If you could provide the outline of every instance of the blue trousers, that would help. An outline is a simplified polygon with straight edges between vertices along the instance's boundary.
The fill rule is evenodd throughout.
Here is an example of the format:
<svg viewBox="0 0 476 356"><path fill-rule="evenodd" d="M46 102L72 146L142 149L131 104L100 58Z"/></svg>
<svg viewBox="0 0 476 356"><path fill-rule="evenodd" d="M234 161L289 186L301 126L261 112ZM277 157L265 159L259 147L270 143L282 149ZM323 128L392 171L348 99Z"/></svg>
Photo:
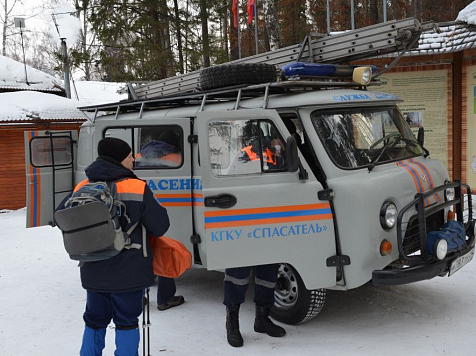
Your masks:
<svg viewBox="0 0 476 356"><path fill-rule="evenodd" d="M171 300L174 296L176 292L176 287L174 278L170 278L158 276L158 283L157 300L157 304L159 305L164 304Z"/></svg>
<svg viewBox="0 0 476 356"><path fill-rule="evenodd" d="M138 349L140 338L140 334L138 322L138 318L142 312L144 291L140 290L131 292L119 293L100 293L87 290L87 295L86 310L83 317L86 324L80 354L82 356L100 356L105 346L105 342L106 328L112 319L116 327L116 335L115 339L116 347L115 356L134 356L138 355Z"/></svg>
<svg viewBox="0 0 476 356"><path fill-rule="evenodd" d="M138 327L138 319L142 312L144 291L140 290L131 292L117 293L100 293L87 290L87 296L86 309L83 318L87 326L94 329L106 328L112 319L117 329L132 329Z"/></svg>
<svg viewBox="0 0 476 356"><path fill-rule="evenodd" d="M223 304L230 308L238 306L244 302L249 281L249 277L252 267L241 267L237 268L225 269L224 290L224 299ZM274 304L274 293L277 279L279 264L270 264L268 265L263 265L255 266L255 272L254 303L261 306L270 307Z"/></svg>

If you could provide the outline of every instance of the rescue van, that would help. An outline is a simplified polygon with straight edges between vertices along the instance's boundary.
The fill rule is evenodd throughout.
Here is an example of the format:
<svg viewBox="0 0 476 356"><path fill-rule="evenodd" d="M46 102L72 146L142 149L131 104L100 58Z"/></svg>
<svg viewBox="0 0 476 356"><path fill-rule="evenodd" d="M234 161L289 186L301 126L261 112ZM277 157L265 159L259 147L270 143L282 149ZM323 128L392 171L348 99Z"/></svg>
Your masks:
<svg viewBox="0 0 476 356"><path fill-rule="evenodd" d="M81 127L79 137L73 132L34 131L26 133L28 190L28 226L54 225L53 211L65 195L85 177L84 169L97 157L96 145L103 137L118 137L128 142L133 149L136 175L145 180L159 202L167 209L171 223L167 236L183 242L192 253L194 266L211 270L276 263L280 265L272 317L285 323L296 324L310 320L322 310L327 290L347 290L356 288L370 281L376 285L400 285L453 274L471 260L474 254L474 222L470 187L458 181L452 182L444 165L433 158L424 146L423 129L415 136L397 106L401 101L395 95L368 89L375 68L363 66L305 64L305 73L294 62L291 75L289 67L280 66L278 82L276 68L254 63L239 63L213 67L203 73L201 80L211 86L220 77L218 88L147 98L140 98L82 109L91 119ZM429 245L428 233L440 230L449 220L456 220L467 232L456 248L452 248L455 236L442 237ZM235 83L246 70L251 73L245 80L272 73L274 79L264 83ZM322 68L333 71L338 74L321 73Z"/></svg>

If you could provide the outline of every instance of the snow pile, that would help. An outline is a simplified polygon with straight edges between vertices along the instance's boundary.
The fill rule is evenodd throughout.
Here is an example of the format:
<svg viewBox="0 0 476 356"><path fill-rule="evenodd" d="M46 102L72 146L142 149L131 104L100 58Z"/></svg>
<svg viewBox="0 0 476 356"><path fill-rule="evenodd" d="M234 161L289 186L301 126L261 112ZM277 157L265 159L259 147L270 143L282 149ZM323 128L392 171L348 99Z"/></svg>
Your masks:
<svg viewBox="0 0 476 356"><path fill-rule="evenodd" d="M457 17L456 21L466 22L470 25L476 25L476 1L474 1L471 3L462 10L460 12Z"/></svg>
<svg viewBox="0 0 476 356"><path fill-rule="evenodd" d="M21 90L52 90L62 88L62 81L50 75L40 71L27 65L26 68L29 86L26 81L25 70L24 64L4 56L0 55L0 88L11 88Z"/></svg>

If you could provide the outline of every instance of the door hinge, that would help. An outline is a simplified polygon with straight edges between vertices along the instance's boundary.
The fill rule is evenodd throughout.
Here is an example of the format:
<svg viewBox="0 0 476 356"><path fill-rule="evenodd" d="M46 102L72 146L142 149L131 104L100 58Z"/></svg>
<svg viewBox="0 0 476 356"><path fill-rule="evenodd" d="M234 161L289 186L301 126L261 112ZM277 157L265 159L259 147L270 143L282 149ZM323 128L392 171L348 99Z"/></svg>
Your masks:
<svg viewBox="0 0 476 356"><path fill-rule="evenodd" d="M326 261L326 263L327 267L333 267L350 265L351 264L350 257L346 255L341 255L339 256L335 256L329 257Z"/></svg>
<svg viewBox="0 0 476 356"><path fill-rule="evenodd" d="M334 197L334 194L332 189L325 189L327 190L322 190L318 192L318 198L319 200L328 201L332 201Z"/></svg>
<svg viewBox="0 0 476 356"><path fill-rule="evenodd" d="M202 243L201 242L201 240L200 235L196 234L194 236L193 234L190 238L191 243L195 245L196 244Z"/></svg>
<svg viewBox="0 0 476 356"><path fill-rule="evenodd" d="M189 135L188 138L188 142L192 144L194 143L198 143L198 135Z"/></svg>

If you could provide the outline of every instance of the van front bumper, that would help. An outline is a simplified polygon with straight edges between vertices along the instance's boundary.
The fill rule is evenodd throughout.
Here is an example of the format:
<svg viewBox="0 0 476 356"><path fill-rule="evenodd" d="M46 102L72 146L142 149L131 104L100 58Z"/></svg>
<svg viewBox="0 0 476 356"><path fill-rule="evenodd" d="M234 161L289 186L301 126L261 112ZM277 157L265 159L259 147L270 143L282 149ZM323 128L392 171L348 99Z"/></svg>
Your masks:
<svg viewBox="0 0 476 356"><path fill-rule="evenodd" d="M374 270L372 274L372 283L377 286L406 284L429 279L439 276L451 275L468 263L473 258L475 249L475 221L473 221L471 191L469 186L456 182L442 185L427 192L418 194L415 199L400 211L397 220L397 238L399 253L399 260L393 265L398 267L379 270ZM449 253L443 260L438 260L427 252L427 222L429 218L443 213L445 208L453 207L459 220L464 224L468 238L465 245L461 247L458 251ZM412 242L418 246L410 251L404 241L404 234L403 225L404 215L412 209L416 210L416 215L410 219L415 223L412 228L416 230L417 239ZM437 204L426 206L425 202L428 197L437 193L442 193L448 189L455 189L455 198L450 201L446 200ZM465 204L467 209L463 211ZM408 229L409 224L405 227Z"/></svg>
<svg viewBox="0 0 476 356"><path fill-rule="evenodd" d="M472 245L458 253L446 258L443 260L415 266L398 269L393 269L375 270L372 274L372 283L377 286L398 285L406 284L430 279L439 276L451 275L461 268L470 261L472 260L475 251L474 238Z"/></svg>

